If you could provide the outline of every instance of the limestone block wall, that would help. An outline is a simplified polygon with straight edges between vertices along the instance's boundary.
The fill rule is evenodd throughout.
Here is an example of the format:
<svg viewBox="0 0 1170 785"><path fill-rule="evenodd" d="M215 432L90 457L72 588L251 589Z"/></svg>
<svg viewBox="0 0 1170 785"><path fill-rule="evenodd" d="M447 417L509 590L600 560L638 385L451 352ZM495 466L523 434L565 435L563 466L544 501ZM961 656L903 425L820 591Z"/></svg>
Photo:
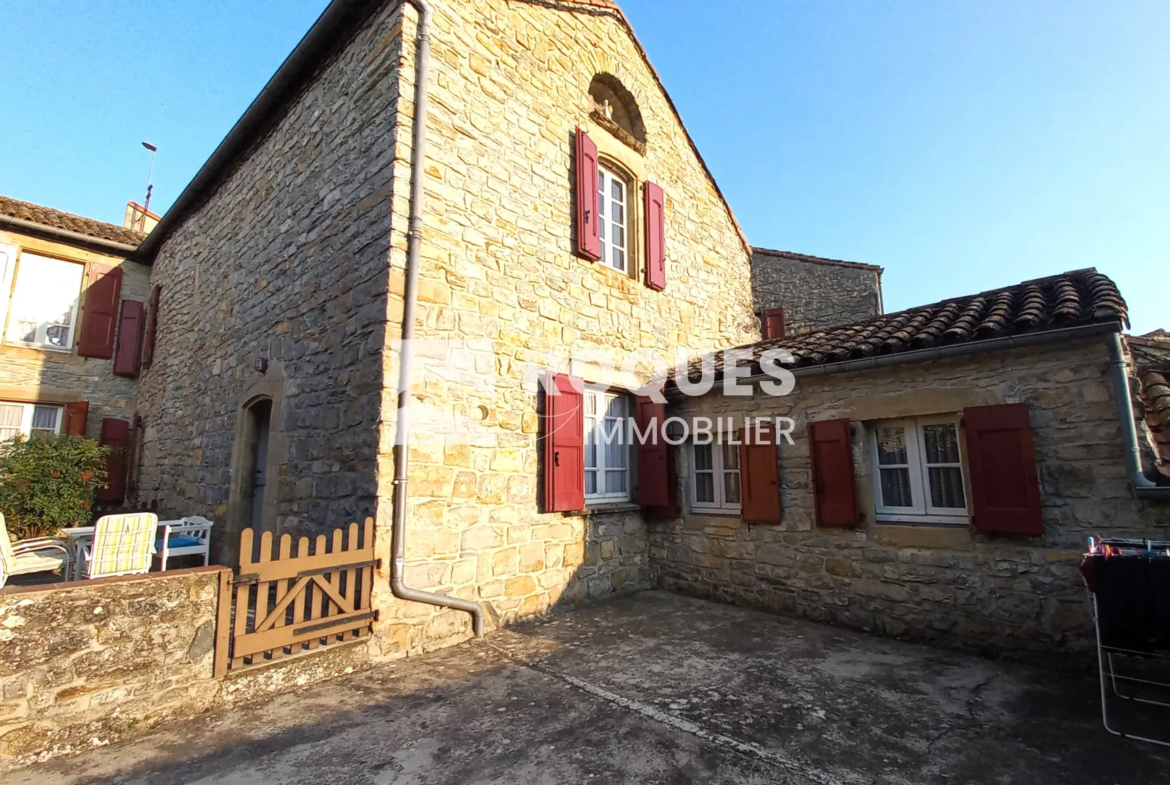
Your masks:
<svg viewBox="0 0 1170 785"><path fill-rule="evenodd" d="M650 67L617 14L595 8L513 0L464 0L435 6L419 339L432 342L424 351L416 391L432 426L417 428L410 483L408 573L412 585L485 602L500 621L543 611L560 603L648 586L649 571L644 523L636 507L584 516L539 513L541 422L532 372L586 349L619 361L637 351L656 351L671 361L677 348L693 352L746 342L759 334L751 303L749 251ZM666 191L667 287L662 293L645 287L641 271L630 277L573 255L573 138L579 127L640 182L655 181ZM383 641L387 654L434 646L467 634L466 615L393 601L384 587ZM590 84L597 74L611 74L634 96L646 129L645 153L637 153L591 119ZM380 547L388 548L393 469L395 349L391 327L387 349L378 515ZM400 292L406 247L407 191L395 187L390 297ZM410 103L400 105L396 180L409 177ZM413 94L413 47L405 46L399 94ZM413 12L408 11L404 40L413 41ZM461 364L467 374L451 374L449 366Z"/></svg>
<svg viewBox="0 0 1170 785"><path fill-rule="evenodd" d="M104 579L19 590L9 587L0 596L0 768L8 768L44 751L69 752L109 740L138 727L178 713L197 713L215 702L220 686L212 679L216 615L220 569L177 570L133 579Z"/></svg>
<svg viewBox="0 0 1170 785"><path fill-rule="evenodd" d="M365 668L369 662L366 638L318 649L310 656L292 657L214 678L214 662L221 586L232 577L227 568L203 567L123 577L0 589L0 772L110 743L172 718L187 717L226 704L255 699Z"/></svg>
<svg viewBox="0 0 1170 785"><path fill-rule="evenodd" d="M98 439L102 417L132 418L135 410L136 379L113 375L113 359L87 358L76 354L76 346L84 313L84 290L74 335L75 346L68 352L36 349L0 342L0 400L60 404L83 400L91 402L87 423L87 436ZM89 265L121 266L123 273L121 298L148 302L150 289L150 269L146 266L117 257L10 231L0 230L0 244L14 245L23 251L86 265L83 288L87 285Z"/></svg>
<svg viewBox="0 0 1170 785"><path fill-rule="evenodd" d="M752 261L752 284L756 310L784 307L786 314L788 333L800 333L858 321L880 315L883 311L881 287L881 268L877 266L817 258L798 254L755 248Z"/></svg>
<svg viewBox="0 0 1170 785"><path fill-rule="evenodd" d="M250 471L237 439L244 405L259 395L273 400L263 527L275 532L311 535L373 515L377 502L376 463L383 377L381 358L385 343L392 164L395 157L396 68L400 51L399 7L391 2L326 66L230 176L163 245L153 266L154 282L162 286L155 361L142 377L140 402L145 428L139 487L141 499L160 499L162 515L202 514L218 522L216 546L237 538L238 527L247 523L249 500L232 509L233 457L238 461L237 479ZM257 358L268 361L264 373L255 369Z"/></svg>
<svg viewBox="0 0 1170 785"><path fill-rule="evenodd" d="M689 398L679 404L679 415L788 416L796 420L795 443L778 448L784 523L777 525L745 524L736 518L690 515L650 526L651 566L656 584L667 589L795 614L883 634L1032 659L1086 658L1093 649L1091 609L1077 569L1088 535L1165 537L1170 523L1170 504L1136 500L1127 477L1104 340L1086 339L1064 346L1006 351L868 372L798 379L795 391L785 398ZM986 537L964 526L893 525L875 522L868 420L956 412L966 406L1025 401L1030 408L1046 528L1043 538ZM806 423L810 420L841 417L853 420L854 457L862 524L855 532L816 528ZM688 450L679 449L683 467L689 464Z"/></svg>

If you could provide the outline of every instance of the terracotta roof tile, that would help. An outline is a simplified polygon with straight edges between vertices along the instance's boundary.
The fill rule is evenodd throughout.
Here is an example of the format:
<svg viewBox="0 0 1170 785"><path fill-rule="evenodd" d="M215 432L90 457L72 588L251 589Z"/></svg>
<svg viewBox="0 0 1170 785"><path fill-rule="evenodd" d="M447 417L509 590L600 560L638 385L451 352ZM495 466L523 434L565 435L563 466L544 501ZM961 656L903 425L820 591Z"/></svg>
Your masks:
<svg viewBox="0 0 1170 785"><path fill-rule="evenodd" d="M0 195L0 215L31 222L46 227L65 230L93 238L134 246L139 245L147 234L108 223L20 200Z"/></svg>
<svg viewBox="0 0 1170 785"><path fill-rule="evenodd" d="M888 314L863 321L798 335L766 340L746 346L756 359L763 350L780 348L790 351L796 361L790 368L799 368L1055 329L1109 322L1128 323L1126 303L1112 280L1090 268L1026 282L1017 285ZM722 371L723 355L721 351L715 355L715 370ZM692 375L698 375L699 367L698 360L692 367Z"/></svg>

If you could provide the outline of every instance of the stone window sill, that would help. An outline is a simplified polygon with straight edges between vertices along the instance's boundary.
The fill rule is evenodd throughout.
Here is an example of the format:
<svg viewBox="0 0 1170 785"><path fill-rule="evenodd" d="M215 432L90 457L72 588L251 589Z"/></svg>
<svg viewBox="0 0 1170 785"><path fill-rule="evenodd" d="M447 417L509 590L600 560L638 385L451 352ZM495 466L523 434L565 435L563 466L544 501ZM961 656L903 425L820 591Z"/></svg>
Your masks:
<svg viewBox="0 0 1170 785"><path fill-rule="evenodd" d="M611 504L601 504L588 507L582 510L565 512L564 515L581 516L588 516L612 513L632 512L641 511L642 507L640 505L632 503L615 503Z"/></svg>

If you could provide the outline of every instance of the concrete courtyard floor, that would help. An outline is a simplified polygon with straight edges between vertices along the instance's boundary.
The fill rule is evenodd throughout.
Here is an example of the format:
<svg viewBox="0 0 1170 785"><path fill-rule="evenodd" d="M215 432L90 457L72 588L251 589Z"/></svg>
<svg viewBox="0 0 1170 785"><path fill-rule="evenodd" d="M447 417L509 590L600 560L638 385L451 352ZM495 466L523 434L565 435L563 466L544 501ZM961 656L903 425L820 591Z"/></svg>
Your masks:
<svg viewBox="0 0 1170 785"><path fill-rule="evenodd" d="M1170 783L1170 756L1159 748L1110 736L1100 726L1096 680L956 654L654 591L582 608L490 635L487 639L336 680L255 704L209 713L117 744L7 775L7 783L307 784L554 783L931 783L1130 784Z"/></svg>

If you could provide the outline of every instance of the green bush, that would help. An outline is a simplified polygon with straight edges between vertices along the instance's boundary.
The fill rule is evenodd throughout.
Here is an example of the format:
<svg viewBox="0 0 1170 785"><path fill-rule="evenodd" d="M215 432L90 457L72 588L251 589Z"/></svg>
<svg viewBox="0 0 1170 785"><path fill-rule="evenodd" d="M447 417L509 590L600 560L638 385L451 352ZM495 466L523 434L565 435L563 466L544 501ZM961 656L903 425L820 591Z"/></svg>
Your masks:
<svg viewBox="0 0 1170 785"><path fill-rule="evenodd" d="M18 539L51 536L61 528L88 524L92 516L92 507L97 490L106 480L105 459L111 449L93 440L76 436L61 435L27 440L22 437L0 444L0 511L4 514L9 534Z"/></svg>

